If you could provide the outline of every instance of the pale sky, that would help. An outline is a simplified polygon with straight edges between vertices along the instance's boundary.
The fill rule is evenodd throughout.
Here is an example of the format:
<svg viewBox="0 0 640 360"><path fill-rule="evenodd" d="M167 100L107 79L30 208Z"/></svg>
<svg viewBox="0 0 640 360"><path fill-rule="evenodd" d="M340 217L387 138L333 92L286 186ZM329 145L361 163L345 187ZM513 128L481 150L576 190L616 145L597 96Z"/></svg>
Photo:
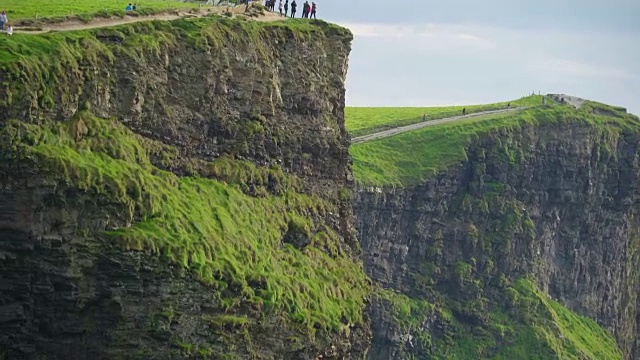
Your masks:
<svg viewBox="0 0 640 360"><path fill-rule="evenodd" d="M363 0L318 0L318 16L350 28L355 35L347 81L347 106L429 106L494 102L514 99L532 92L551 93L564 93L628 108L631 113L640 114L640 0L450 0L428 1L409 0L401 1Z"/></svg>

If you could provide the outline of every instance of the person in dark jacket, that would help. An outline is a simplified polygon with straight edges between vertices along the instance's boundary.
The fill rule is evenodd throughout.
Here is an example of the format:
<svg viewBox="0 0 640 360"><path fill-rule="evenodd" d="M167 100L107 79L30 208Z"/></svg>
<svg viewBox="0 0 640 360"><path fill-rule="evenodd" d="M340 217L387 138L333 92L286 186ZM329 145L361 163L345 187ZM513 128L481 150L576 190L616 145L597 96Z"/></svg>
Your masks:
<svg viewBox="0 0 640 360"><path fill-rule="evenodd" d="M285 17L287 16L288 12L289 4L289 0L285 0L284 9L284 13Z"/></svg>
<svg viewBox="0 0 640 360"><path fill-rule="evenodd" d="M315 20L316 18L317 4L314 2L312 2L311 11L311 15Z"/></svg>
<svg viewBox="0 0 640 360"><path fill-rule="evenodd" d="M291 18L295 18L296 10L297 8L297 4L295 0L293 0L291 4Z"/></svg>

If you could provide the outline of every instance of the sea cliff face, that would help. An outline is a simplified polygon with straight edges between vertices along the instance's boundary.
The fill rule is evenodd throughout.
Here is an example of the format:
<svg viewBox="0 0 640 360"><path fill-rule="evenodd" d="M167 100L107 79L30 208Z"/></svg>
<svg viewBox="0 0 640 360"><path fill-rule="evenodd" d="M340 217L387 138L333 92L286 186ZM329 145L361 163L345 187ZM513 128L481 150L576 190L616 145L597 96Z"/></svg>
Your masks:
<svg viewBox="0 0 640 360"><path fill-rule="evenodd" d="M504 285L528 275L543 293L577 313L595 319L614 336L627 359L638 358L638 293L639 289L638 264L638 149L640 138L636 133L624 131L611 133L594 126L570 121L562 124L518 127L514 130L502 129L478 139L467 150L467 159L460 164L439 173L419 185L401 189L360 187L353 205L367 273L382 287L416 299L422 299L441 307L452 309L454 322L436 311L426 312L415 327L402 327L389 314L389 301L380 301L371 305L374 334L372 359L427 357L445 351L440 343L430 340L430 348L415 343L420 332L428 332L433 339L446 338L448 331L454 342L461 341L462 326L453 323L472 324L481 336L477 338L476 356L492 358L500 348L511 346L517 339L490 335L496 309L504 309L503 300L510 297ZM485 340L492 337L498 339L497 343Z"/></svg>
<svg viewBox="0 0 640 360"><path fill-rule="evenodd" d="M344 81L352 36L347 30L318 21L288 25L213 18L145 23L106 29L33 37L39 46L29 47L7 42L8 60L2 64L3 85L0 102L2 128L0 216L0 359L257 358L272 359L363 358L370 338L363 302L369 287L359 259L350 205L345 194L352 182L344 123Z"/></svg>

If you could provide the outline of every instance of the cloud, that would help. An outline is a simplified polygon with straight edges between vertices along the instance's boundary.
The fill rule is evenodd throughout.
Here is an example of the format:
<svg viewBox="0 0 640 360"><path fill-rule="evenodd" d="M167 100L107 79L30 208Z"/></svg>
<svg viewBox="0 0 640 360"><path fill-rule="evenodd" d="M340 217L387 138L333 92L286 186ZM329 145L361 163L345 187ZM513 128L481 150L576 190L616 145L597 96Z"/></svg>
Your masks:
<svg viewBox="0 0 640 360"><path fill-rule="evenodd" d="M462 47L463 48L470 47L478 49L490 49L496 46L495 42L480 35L472 32L472 30L459 25L434 24L416 25L385 24L367 23L343 23L342 25L350 29L356 38L376 38L380 39L408 41L412 44L422 47L450 49Z"/></svg>
<svg viewBox="0 0 640 360"><path fill-rule="evenodd" d="M552 58L549 58L529 63L529 69L538 72L544 73L548 75L563 75L575 77L590 78L625 79L636 78L636 75L624 69L615 67L595 65L590 63L564 59Z"/></svg>

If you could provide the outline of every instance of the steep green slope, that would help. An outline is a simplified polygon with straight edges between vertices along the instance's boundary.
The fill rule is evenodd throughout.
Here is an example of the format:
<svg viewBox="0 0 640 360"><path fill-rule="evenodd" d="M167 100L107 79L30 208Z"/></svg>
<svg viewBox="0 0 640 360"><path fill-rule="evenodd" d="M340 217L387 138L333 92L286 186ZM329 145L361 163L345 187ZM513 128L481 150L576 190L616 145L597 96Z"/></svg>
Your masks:
<svg viewBox="0 0 640 360"><path fill-rule="evenodd" d="M439 119L461 115L462 110L465 108L468 114L486 111L505 109L510 102L512 107L527 106L537 106L542 104L542 96L532 95L511 101L491 104L459 106L437 107L347 107L345 110L345 118L347 130L354 136L360 136L391 128L417 123L422 121L422 116L425 115L427 120Z"/></svg>
<svg viewBox="0 0 640 360"><path fill-rule="evenodd" d="M503 302L491 305L488 314L482 323L470 324L459 319L461 307L473 305L451 297L443 297L434 304L424 300L413 298L386 290L376 289L375 298L388 306L386 310L391 318L406 332L416 331L416 336L412 346L430 357L440 359L505 359L509 358L524 359L623 359L622 354L613 337L593 320L574 313L558 302L549 298L538 289L534 281L529 278L522 278L512 284L503 278L501 289L505 294ZM439 318L438 326L446 329L440 336L435 332L420 330L425 319ZM466 280L472 283L473 279L469 276Z"/></svg>
<svg viewBox="0 0 640 360"><path fill-rule="evenodd" d="M609 108L613 116L593 111L593 105L588 105L579 110L566 106L549 106L536 108L514 113L491 115L439 125L374 141L351 146L350 151L353 157L355 178L361 185L394 186L406 187L418 184L440 171L465 160L467 147L482 136L492 132L504 132L508 133L514 129L526 126L538 126L574 122L587 123L602 129L605 138L610 136L615 137L624 128L632 128L635 132L640 128L636 117L613 108ZM521 154L509 154L516 162Z"/></svg>
<svg viewBox="0 0 640 360"><path fill-rule="evenodd" d="M228 186L216 180L199 177L180 177L159 169L150 162L150 155L172 163L176 156L175 149L140 137L115 120L99 119L85 112L66 122L31 125L16 121L9 121L1 131L3 161L34 168L48 181L108 199L122 209L120 221L132 225L103 233L105 241L118 243L125 250L149 251L198 274L201 280L212 285L221 293L227 291L257 306L272 310L285 310L292 319L313 327L335 330L347 330L350 326L361 322L365 296L368 291L366 277L355 259L351 258L339 236L324 224L328 212L338 213L336 207L325 200L297 193L290 180L278 168L262 169L227 160L220 166L216 163L204 164L210 173L233 174L224 180L248 178L260 185L260 178L281 179L279 186L285 190L279 195L264 193L258 198L241 193L242 183ZM239 299L221 299L232 307ZM289 237L296 238L295 242L287 243Z"/></svg>

